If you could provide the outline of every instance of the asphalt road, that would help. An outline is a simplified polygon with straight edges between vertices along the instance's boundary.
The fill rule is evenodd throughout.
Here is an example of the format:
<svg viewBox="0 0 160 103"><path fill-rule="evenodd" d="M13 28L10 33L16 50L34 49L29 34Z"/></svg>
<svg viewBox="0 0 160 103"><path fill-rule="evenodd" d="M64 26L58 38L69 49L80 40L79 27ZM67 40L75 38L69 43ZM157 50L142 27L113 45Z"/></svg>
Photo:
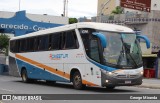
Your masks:
<svg viewBox="0 0 160 103"><path fill-rule="evenodd" d="M121 95L125 95L125 94L129 95L148 94L152 94L157 95L155 94L160 94L160 89L157 89L141 88L133 86L131 87L117 87L113 90L106 90L105 88L89 87L88 87L84 90L75 90L71 84L61 83L51 84L47 84L43 81L41 81L33 83L24 83L22 82L20 77L4 76L0 75L0 94L39 94L66 94L64 95L73 94L73 99L74 97L74 95L83 94L78 96L81 96L85 94L90 94L87 96L95 96L92 94L97 94L97 96L103 94L102 97L103 95L107 95L118 96L116 95L117 93L120 99L121 97ZM159 103L160 100L67 100L63 99L65 100L56 100L52 101L48 100L38 101L23 101L23 103L105 103L109 102L114 103L147 103ZM22 101L0 101L0 103L22 103ZM49 96L51 97L53 95ZM115 98L117 98L116 96ZM112 95L113 94L115 95Z"/></svg>

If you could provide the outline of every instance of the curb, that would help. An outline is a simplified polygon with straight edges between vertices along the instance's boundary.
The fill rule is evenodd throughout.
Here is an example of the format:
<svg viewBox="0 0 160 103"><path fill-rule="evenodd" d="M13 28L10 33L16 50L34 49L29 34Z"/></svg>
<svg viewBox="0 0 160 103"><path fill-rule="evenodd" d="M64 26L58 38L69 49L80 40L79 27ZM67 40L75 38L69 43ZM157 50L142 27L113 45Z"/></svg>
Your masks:
<svg viewBox="0 0 160 103"><path fill-rule="evenodd" d="M143 83L143 84L136 87L140 87L147 88L156 89L160 89L160 85L158 84L154 84L150 85L152 84Z"/></svg>

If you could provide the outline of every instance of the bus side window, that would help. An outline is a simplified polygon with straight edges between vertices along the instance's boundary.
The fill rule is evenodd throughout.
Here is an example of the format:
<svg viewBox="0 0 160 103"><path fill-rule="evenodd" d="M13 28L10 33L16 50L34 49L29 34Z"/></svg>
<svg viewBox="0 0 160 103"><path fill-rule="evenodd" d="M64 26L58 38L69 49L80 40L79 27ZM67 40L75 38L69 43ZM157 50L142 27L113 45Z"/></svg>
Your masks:
<svg viewBox="0 0 160 103"><path fill-rule="evenodd" d="M16 40L12 41L10 43L10 51L14 53L16 53Z"/></svg>
<svg viewBox="0 0 160 103"><path fill-rule="evenodd" d="M57 33L53 34L52 39L52 48L53 50L57 50L61 49L61 45L62 33L60 32L61 33Z"/></svg>
<svg viewBox="0 0 160 103"><path fill-rule="evenodd" d="M87 34L83 35L81 35L83 42L85 50L87 55L89 55L89 35Z"/></svg>
<svg viewBox="0 0 160 103"><path fill-rule="evenodd" d="M90 56L89 54L90 58L91 58L96 61L99 62L100 62L99 48L97 47L99 47L98 44L98 39L97 38L93 38L92 40L91 38L90 45Z"/></svg>
<svg viewBox="0 0 160 103"><path fill-rule="evenodd" d="M16 48L16 53L19 53L20 51L20 40L16 40L16 46L15 50Z"/></svg>
<svg viewBox="0 0 160 103"><path fill-rule="evenodd" d="M50 34L49 36L48 43L48 50L52 50L53 49L52 46L52 36L54 36Z"/></svg>
<svg viewBox="0 0 160 103"><path fill-rule="evenodd" d="M35 37L34 44L34 51L38 51L39 47L39 37Z"/></svg>
<svg viewBox="0 0 160 103"><path fill-rule="evenodd" d="M63 39L65 39L64 42L64 49L77 49L78 47L78 41L75 31L68 31L68 33L67 31L65 35L64 33L65 38Z"/></svg>
<svg viewBox="0 0 160 103"><path fill-rule="evenodd" d="M29 43L27 43L28 45L27 49L28 47L27 51L31 52L34 51L34 44L35 46L34 42L34 38L36 37L30 37L32 38L28 38L27 42Z"/></svg>
<svg viewBox="0 0 160 103"><path fill-rule="evenodd" d="M26 50L27 45L26 40L27 39L21 39L20 42L20 52L25 52Z"/></svg>

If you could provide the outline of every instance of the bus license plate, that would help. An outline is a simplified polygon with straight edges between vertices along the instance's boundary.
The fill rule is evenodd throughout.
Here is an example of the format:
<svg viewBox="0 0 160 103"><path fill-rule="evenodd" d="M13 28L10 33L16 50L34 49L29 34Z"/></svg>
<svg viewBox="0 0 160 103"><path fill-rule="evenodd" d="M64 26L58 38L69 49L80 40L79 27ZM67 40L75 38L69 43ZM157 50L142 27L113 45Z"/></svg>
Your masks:
<svg viewBox="0 0 160 103"><path fill-rule="evenodd" d="M125 81L125 84L131 84L131 81Z"/></svg>

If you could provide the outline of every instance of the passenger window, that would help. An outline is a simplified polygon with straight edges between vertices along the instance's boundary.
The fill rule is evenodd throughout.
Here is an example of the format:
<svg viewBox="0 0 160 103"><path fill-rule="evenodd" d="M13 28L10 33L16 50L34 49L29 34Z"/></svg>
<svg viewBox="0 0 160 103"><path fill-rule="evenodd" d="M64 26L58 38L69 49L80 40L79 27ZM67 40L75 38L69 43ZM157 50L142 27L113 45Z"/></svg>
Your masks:
<svg viewBox="0 0 160 103"><path fill-rule="evenodd" d="M61 47L61 45L62 33L55 33L57 34L52 34L51 37L51 41L49 42L52 42L48 45L52 46L48 48L51 48L53 50L59 50Z"/></svg>
<svg viewBox="0 0 160 103"><path fill-rule="evenodd" d="M27 42L28 46L27 49L28 47L27 51L34 51L34 44L35 46L34 42L35 38L34 40L35 37L31 37L33 38L30 38L27 40L28 44Z"/></svg>
<svg viewBox="0 0 160 103"><path fill-rule="evenodd" d="M34 51L38 51L39 49L39 37L35 37L34 44Z"/></svg>
<svg viewBox="0 0 160 103"><path fill-rule="evenodd" d="M79 47L78 42L77 35L76 37L75 31L69 31L65 33L64 36L64 49L77 49Z"/></svg>
<svg viewBox="0 0 160 103"><path fill-rule="evenodd" d="M48 45L47 47L48 43L48 35L44 36L40 36L39 39L39 46L38 50L43 51L44 50L48 50Z"/></svg>
<svg viewBox="0 0 160 103"><path fill-rule="evenodd" d="M99 47L98 49L99 45L98 47L98 41L95 37L94 39L91 39L90 44L90 58L91 58L96 61L99 62L100 62Z"/></svg>
<svg viewBox="0 0 160 103"><path fill-rule="evenodd" d="M14 40L15 41L11 41L10 44L10 51L14 53L16 52L16 41Z"/></svg>
<svg viewBox="0 0 160 103"><path fill-rule="evenodd" d="M21 41L20 39L20 52L25 52L26 50L27 44L26 39L22 39Z"/></svg>

